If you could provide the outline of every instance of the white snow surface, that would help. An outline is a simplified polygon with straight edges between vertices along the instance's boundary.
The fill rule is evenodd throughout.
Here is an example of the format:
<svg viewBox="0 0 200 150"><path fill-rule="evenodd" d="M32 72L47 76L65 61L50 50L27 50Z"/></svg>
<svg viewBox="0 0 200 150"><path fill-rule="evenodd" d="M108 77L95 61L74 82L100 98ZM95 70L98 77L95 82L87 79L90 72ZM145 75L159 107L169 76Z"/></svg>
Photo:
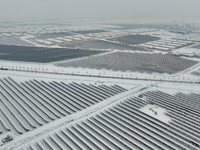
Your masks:
<svg viewBox="0 0 200 150"><path fill-rule="evenodd" d="M166 112L166 109L163 108L156 105L153 105L149 104L145 106L140 109L140 111L141 111L147 114L148 115L149 115L157 119L166 123L170 123L168 122L172 119L164 113Z"/></svg>

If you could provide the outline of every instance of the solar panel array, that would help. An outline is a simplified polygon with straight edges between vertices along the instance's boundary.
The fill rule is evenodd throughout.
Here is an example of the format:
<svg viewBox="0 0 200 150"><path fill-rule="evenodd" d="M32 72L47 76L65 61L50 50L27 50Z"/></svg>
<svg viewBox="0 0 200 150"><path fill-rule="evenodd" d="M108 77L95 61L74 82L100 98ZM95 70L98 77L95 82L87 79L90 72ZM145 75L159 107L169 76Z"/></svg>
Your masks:
<svg viewBox="0 0 200 150"><path fill-rule="evenodd" d="M140 44L152 41L160 40L162 38L156 37L155 37L147 35L126 35L128 36L124 36L113 38L107 39L113 41L117 41L117 42L129 45L133 45Z"/></svg>
<svg viewBox="0 0 200 150"><path fill-rule="evenodd" d="M81 120L69 126L63 128L58 131L49 134L42 138L40 138L33 142L27 143L23 148L23 150L28 149L38 150L45 149L53 149L57 150L66 149L88 149L129 149L163 149L186 150L196 150L200 149L200 135L199 137L200 130L197 118L200 116L196 114L196 110L192 111L189 111L189 106L194 103L200 105L200 95L195 94L187 95L180 93L174 96L164 93L157 91L159 92L148 92L144 94L149 102L153 102L157 105L163 107L171 111L167 114L174 118L170 123L163 122L141 111L139 109L147 104L139 98L133 97L101 112ZM179 110L180 106L183 110ZM172 101L176 99L176 102Z"/></svg>
<svg viewBox="0 0 200 150"><path fill-rule="evenodd" d="M197 61L189 60L179 57L169 55L165 54L166 55L160 54L150 54L138 53L118 52L114 52L109 54L101 56L88 58L83 60L78 60L74 62L63 63L59 64L59 66L70 67L68 66L75 67L91 68L100 69L105 69L118 71L126 71L131 70L129 71L135 72L134 71L151 73L155 72L162 73L167 73L172 74L186 69L198 63Z"/></svg>
<svg viewBox="0 0 200 150"><path fill-rule="evenodd" d="M5 60L17 61L34 62L46 63L48 62L59 61L64 60L71 59L88 56L97 54L105 52L106 51L95 50L97 51L91 50L72 49L62 48L50 48L32 47L15 46L7 45L0 45L0 59Z"/></svg>
<svg viewBox="0 0 200 150"><path fill-rule="evenodd" d="M112 42L108 41L98 40L88 40L90 41L85 41L73 43L70 43L75 46L73 47L78 47L82 49L105 49L120 50L132 50L145 51L149 51L149 50L142 48L138 48L140 47L126 45ZM68 44L67 44L64 46L72 46Z"/></svg>
<svg viewBox="0 0 200 150"><path fill-rule="evenodd" d="M48 82L33 80L28 81L20 83L20 84L13 80L11 77L0 79L0 134L10 131L18 135L33 130L38 127L63 117L68 116L72 114L87 108L91 106L107 99L108 98L128 90L116 85L110 86L102 85L98 86L82 84L78 84L74 82L69 84L62 82Z"/></svg>
<svg viewBox="0 0 200 150"><path fill-rule="evenodd" d="M29 43L19 39L20 38L8 37L6 38L0 38L0 44L5 45L13 45L28 46L33 46L33 44Z"/></svg>
<svg viewBox="0 0 200 150"><path fill-rule="evenodd" d="M200 71L193 71L191 74L198 76L200 76Z"/></svg>
<svg viewBox="0 0 200 150"><path fill-rule="evenodd" d="M118 24L112 24L113 26L112 28L110 27L112 29L114 29L121 30L119 29L123 30L138 29L166 29L168 30L172 28L173 30L174 28L174 26L173 25L165 24L120 24L116 23ZM180 25L178 28L180 29ZM119 28L120 27L122 28Z"/></svg>
<svg viewBox="0 0 200 150"><path fill-rule="evenodd" d="M196 45L191 48L193 48L200 49L200 45Z"/></svg>
<svg viewBox="0 0 200 150"><path fill-rule="evenodd" d="M79 31L72 31L73 33L80 34L92 34L96 33L107 32L106 30L83 30Z"/></svg>
<svg viewBox="0 0 200 150"><path fill-rule="evenodd" d="M174 127L172 128L179 129L183 129L182 134L185 134L185 136L190 139L187 139L187 142L195 146L200 148L200 131L199 122L200 112L199 114L200 106L200 95L198 94L193 93L188 95L181 93L177 93L177 94L173 96L163 92L159 91L155 91L153 92L148 92L143 95L147 97L147 98L150 103L153 103L164 108L168 110L167 115L168 115L173 118L173 121L169 124Z"/></svg>
<svg viewBox="0 0 200 150"><path fill-rule="evenodd" d="M44 33L36 36L37 39L45 39L52 38L61 37L74 35L68 32L54 32L52 33Z"/></svg>

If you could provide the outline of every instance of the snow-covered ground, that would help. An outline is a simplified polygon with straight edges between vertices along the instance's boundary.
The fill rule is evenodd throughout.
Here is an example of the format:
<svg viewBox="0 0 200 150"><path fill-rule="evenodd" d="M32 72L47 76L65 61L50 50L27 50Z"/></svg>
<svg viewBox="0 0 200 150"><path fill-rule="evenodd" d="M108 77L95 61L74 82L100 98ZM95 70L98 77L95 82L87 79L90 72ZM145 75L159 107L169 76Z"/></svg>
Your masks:
<svg viewBox="0 0 200 150"><path fill-rule="evenodd" d="M147 114L148 115L149 115L157 119L166 123L170 123L168 122L171 121L171 118L165 114L166 111L167 110L159 106L149 104L145 106L140 109L140 111L141 111Z"/></svg>
<svg viewBox="0 0 200 150"><path fill-rule="evenodd" d="M200 49L192 48L189 46L190 47L186 47L178 49L174 51L173 52L173 53L182 55L191 56L199 56L200 58Z"/></svg>

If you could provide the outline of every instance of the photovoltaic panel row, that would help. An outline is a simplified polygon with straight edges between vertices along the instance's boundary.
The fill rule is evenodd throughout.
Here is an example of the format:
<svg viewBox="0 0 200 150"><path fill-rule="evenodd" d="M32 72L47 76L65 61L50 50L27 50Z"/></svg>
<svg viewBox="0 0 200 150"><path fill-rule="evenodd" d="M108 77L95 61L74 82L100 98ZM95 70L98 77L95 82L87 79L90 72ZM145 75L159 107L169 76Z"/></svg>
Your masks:
<svg viewBox="0 0 200 150"><path fill-rule="evenodd" d="M35 141L29 143L22 148L27 149L59 149L57 150L65 149L131 149L155 149L190 150L198 150L200 147L200 138L198 133L193 134L192 127L188 128L184 125L184 121L179 124L174 121L167 123L161 121L139 110L149 102L145 102L141 99L134 97L129 99L92 116L85 119L81 119L80 121L59 130ZM165 100L168 94L158 92L147 92L147 94L143 94L149 99L149 93L155 98L160 94L160 99ZM193 94L189 97L196 101L200 101L200 95ZM177 95L178 97L183 96L184 98L184 94L180 93L182 94ZM194 125L192 121L189 125ZM200 131L199 128L195 130ZM180 120L181 117L177 116ZM185 115L182 113L182 117ZM153 101L156 102L157 100ZM170 94L169 97L170 100Z"/></svg>
<svg viewBox="0 0 200 150"><path fill-rule="evenodd" d="M78 84L74 82L67 84L63 82L48 82L33 80L27 81L20 84L16 82L11 78L4 78L0 80L0 118L2 118L0 124L0 129L6 128L5 132L8 131L10 131L16 134L22 134L28 131L33 130L38 127L63 117L68 116L72 114L87 108L107 99L108 98L123 92L127 91L127 90L117 85L109 86L104 85L98 86L82 84ZM0 130L0 134L4 132Z"/></svg>

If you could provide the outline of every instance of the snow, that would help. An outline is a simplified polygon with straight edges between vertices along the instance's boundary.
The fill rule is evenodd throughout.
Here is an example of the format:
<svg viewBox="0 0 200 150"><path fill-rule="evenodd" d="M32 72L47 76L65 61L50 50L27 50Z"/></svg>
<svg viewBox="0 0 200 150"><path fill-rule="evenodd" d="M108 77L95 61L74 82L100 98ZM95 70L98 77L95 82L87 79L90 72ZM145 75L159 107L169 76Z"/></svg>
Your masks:
<svg viewBox="0 0 200 150"><path fill-rule="evenodd" d="M157 119L163 122L168 123L171 121L171 118L165 114L166 110L166 109L163 108L156 105L153 105L149 104L145 106L140 109L140 111L141 111L147 114L148 115L152 116L152 117Z"/></svg>
<svg viewBox="0 0 200 150"><path fill-rule="evenodd" d="M46 82L53 81L69 83L73 82L80 83L98 85L112 85L116 84L124 88L128 89L128 91L112 97L91 107L66 117L37 128L33 131L27 132L22 135L13 135L14 140L8 143L3 145L0 149L10 149L15 147L18 149L23 144L27 145L29 141L33 142L35 140L46 136L47 134L55 132L62 128L70 126L70 125L108 109L134 96L139 97L137 96L147 91L154 91L158 90L173 95L179 92L186 93L184 94L195 93L200 94L200 83L199 85L200 77L190 74L194 71L200 71L200 64L199 64L173 75L152 73L152 74L143 73L126 71L126 72L108 70L104 69L99 70L86 68L74 68L70 67L66 68L56 66L57 62L43 64L41 63L16 62L12 61L1 61L0 63L0 67L11 69L16 69L5 71L0 69L0 79L9 76L19 83L35 79L39 81L43 80ZM54 42L61 43L64 41L70 42L74 39L79 40L99 38L103 39L109 37L113 37L131 34L150 34L154 36L162 37L160 41L146 43L144 44L140 44L140 46L150 47L150 45L157 45L161 49L165 50L169 49L164 47L174 48L174 46L183 45L186 43L192 43L189 41L179 41L171 39L173 38L177 38L177 34L168 32L163 30L137 29L133 30L125 31L113 31L104 33L81 35L76 35L59 38L50 38L46 40L36 40L42 44L35 43L36 42L31 38L35 38L36 32L29 33L25 36L21 36L20 39L35 45L36 46L44 46L43 44L51 44ZM164 108L154 105L148 104L139 110L163 122L167 123L172 119L164 113L167 111ZM185 54L191 56L195 54L200 55L200 50L188 47L185 47L172 51L176 54ZM77 30L100 29L98 28L104 25L97 25L92 28L81 24L80 25L67 27L69 29ZM113 51L89 57L95 57L114 52L114 51ZM86 59L87 57L75 59L62 62L66 62L75 61L79 59ZM7 133L1 135L0 138L5 137ZM56 27L52 29L60 31L60 29ZM200 61L198 58L189 58L191 59ZM60 47L55 44L50 47ZM158 53L158 51L154 51L153 53ZM141 99L145 100L145 96ZM143 53L150 53L148 52L140 52ZM11 35L1 34L4 35L9 36ZM108 24L107 27L111 27ZM175 44L169 44L171 43L177 43Z"/></svg>

